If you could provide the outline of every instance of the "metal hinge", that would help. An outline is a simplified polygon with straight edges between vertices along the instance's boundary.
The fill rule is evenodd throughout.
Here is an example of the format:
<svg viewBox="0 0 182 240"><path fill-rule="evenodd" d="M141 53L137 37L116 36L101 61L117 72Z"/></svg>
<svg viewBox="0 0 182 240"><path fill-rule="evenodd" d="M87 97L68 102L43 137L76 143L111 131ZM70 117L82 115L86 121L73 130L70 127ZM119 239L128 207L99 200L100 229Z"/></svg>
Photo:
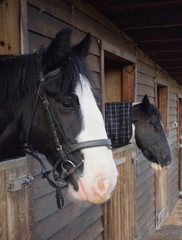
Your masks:
<svg viewBox="0 0 182 240"><path fill-rule="evenodd" d="M157 230L160 229L160 228L162 224L165 220L169 214L168 206L164 208L160 211L160 212L156 214L156 228Z"/></svg>
<svg viewBox="0 0 182 240"><path fill-rule="evenodd" d="M6 191L9 192L15 192L21 190L22 186L29 185L32 181L35 178L30 175L27 176L22 176L24 177L9 180L6 185Z"/></svg>
<svg viewBox="0 0 182 240"><path fill-rule="evenodd" d="M139 157L136 157L132 158L132 162L135 166L136 165L139 159L137 158Z"/></svg>

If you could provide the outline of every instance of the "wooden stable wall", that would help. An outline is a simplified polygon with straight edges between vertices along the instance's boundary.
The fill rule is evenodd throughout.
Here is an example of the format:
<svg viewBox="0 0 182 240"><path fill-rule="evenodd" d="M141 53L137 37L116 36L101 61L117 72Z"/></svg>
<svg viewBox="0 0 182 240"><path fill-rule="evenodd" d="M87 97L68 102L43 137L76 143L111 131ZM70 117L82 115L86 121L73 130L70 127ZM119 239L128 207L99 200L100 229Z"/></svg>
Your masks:
<svg viewBox="0 0 182 240"><path fill-rule="evenodd" d="M28 0L27 10L28 16L28 27L26 24L26 11L25 0L20 0L24 11L17 10L17 14L21 12L21 29L19 27L21 47L19 47L18 52L22 49L26 52L32 52L38 48L41 44L47 46L58 31L66 27L73 27L75 31L73 42L77 42L82 39L86 32L91 32L92 36L92 44L88 61L89 66L92 70L96 89L102 94L104 103L104 92L105 90L103 68L103 53L102 49L130 62L133 64L136 74L135 100L140 101L146 93L149 97L151 103L156 103L156 88L157 84L168 86L168 136L173 158L172 165L167 172L168 183L167 184L167 201L169 212L172 210L177 200L179 190L178 181L179 159L178 152L178 129L173 122L178 121L178 94L182 94L182 87L172 79L148 58L133 45L128 37L121 33L119 29L98 13L93 8L79 0L78 1L66 0ZM49 239L49 240L66 238L70 240L75 239L99 240L120 228L115 240L133 240L128 234L134 233L134 237L138 240L147 240L151 234L155 231L156 225L156 174L138 149L136 159L137 159L136 170L135 176L129 175L133 172L128 168L127 173L122 171L127 169L124 165L119 167L120 173L119 184L126 194L136 194L135 202L136 202L134 218L131 217L130 228L127 233L118 225L105 219L105 227L102 220L106 217L109 218L112 213L107 206L104 215L102 206L81 205L71 202L66 196L66 208L60 211L56 208L54 199L55 191L47 185L45 181L41 179L40 170L39 166L34 162L32 172L35 178L32 185L34 208L33 219L34 223L35 239ZM131 211L128 202L128 198L116 191L108 206L113 206L117 201L118 211L115 216L123 227L125 220L123 214L127 214ZM136 177L135 192L127 192L126 186L124 181ZM4 5L0 10L1 14L8 5L5 4L13 1L2 1ZM0 38L0 50L4 49L3 42ZM4 25L0 21L0 28L2 29ZM127 162L125 166L128 166L132 162ZM136 226L134 231L130 231L134 226ZM105 230L105 235L103 235L103 227ZM27 41L30 45L27 49ZM122 155L124 150L120 149ZM123 209L125 205L128 209Z"/></svg>

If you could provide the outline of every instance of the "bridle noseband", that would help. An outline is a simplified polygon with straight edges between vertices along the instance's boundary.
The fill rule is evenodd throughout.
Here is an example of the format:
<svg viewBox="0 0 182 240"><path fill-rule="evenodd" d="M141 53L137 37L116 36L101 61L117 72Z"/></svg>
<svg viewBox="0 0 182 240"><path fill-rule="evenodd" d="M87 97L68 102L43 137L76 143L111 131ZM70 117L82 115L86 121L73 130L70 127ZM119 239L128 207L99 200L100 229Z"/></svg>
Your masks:
<svg viewBox="0 0 182 240"><path fill-rule="evenodd" d="M62 68L58 68L48 73L44 76L40 70L39 77L39 86L36 99L35 104L33 111L31 120L26 132L26 141L29 146L29 136L31 128L37 109L39 100L41 100L43 104L44 110L52 136L54 144L56 153L57 151L58 158L51 171L47 169L41 158L36 154L35 154L32 149L30 145L28 150L24 149L23 151L28 154L29 154L38 160L42 167L42 177L47 179L48 183L53 187L56 188L56 193L57 205L60 209L64 207L64 199L61 190L65 184L64 183L67 178L75 173L78 168L84 163L84 159L76 165L70 160L68 159L68 155L83 149L95 147L106 146L111 149L111 139L100 139L87 141L74 144L70 143L70 142L63 133L63 132L60 128L55 116L52 110L52 108L46 93L43 89L42 85L55 76L61 73ZM63 145L61 144L59 139L57 130L59 130L59 134L62 140L66 146L66 149L63 149ZM56 173L58 166L62 168L61 174ZM48 176L51 172L53 173L54 181ZM66 166L69 166L69 170L68 170Z"/></svg>

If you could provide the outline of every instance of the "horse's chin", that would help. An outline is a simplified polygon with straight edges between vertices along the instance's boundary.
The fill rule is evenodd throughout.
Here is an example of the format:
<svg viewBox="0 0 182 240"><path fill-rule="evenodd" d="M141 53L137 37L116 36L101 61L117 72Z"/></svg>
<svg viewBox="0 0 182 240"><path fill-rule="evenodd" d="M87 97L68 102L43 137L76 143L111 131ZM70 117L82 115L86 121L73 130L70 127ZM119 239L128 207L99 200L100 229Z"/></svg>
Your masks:
<svg viewBox="0 0 182 240"><path fill-rule="evenodd" d="M169 167L170 167L170 165L168 166L163 166L159 164L155 163L151 163L152 168L157 171L164 171L165 170Z"/></svg>
<svg viewBox="0 0 182 240"><path fill-rule="evenodd" d="M77 200L83 202L88 202L94 204L101 204L107 201L111 196L113 189L110 189L109 191L102 189L104 188L104 184L102 179L99 184L100 190L99 192L98 189L98 185L96 189L93 185L93 187L88 187L88 185L84 180L80 178L78 181L78 184L79 188L78 192L74 191L73 187L71 186L69 186L69 193L71 197L75 200Z"/></svg>

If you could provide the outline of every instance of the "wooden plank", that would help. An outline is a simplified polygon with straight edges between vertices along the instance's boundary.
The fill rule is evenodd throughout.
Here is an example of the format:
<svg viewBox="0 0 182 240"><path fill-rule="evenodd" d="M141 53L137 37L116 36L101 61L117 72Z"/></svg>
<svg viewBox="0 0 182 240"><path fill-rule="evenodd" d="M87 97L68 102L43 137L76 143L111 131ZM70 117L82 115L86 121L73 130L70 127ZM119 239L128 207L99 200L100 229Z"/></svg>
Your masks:
<svg viewBox="0 0 182 240"><path fill-rule="evenodd" d="M122 65L118 63L108 59L105 59L105 101L108 102L121 102L122 98L122 79Z"/></svg>
<svg viewBox="0 0 182 240"><path fill-rule="evenodd" d="M47 183L46 179L42 179L42 175L39 175L34 177L34 182L32 188L33 194L33 198L36 199L40 197L49 193L54 192L54 189Z"/></svg>
<svg viewBox="0 0 182 240"><path fill-rule="evenodd" d="M153 196L153 193L147 200L146 198L146 203L145 201L141 208L137 211L137 222L139 222L142 217L143 219L146 213L146 212L150 211L148 210L152 208L153 209L155 208L154 204L155 206L155 200Z"/></svg>
<svg viewBox="0 0 182 240"><path fill-rule="evenodd" d="M181 15L181 8L174 8L174 4L172 8L169 7L168 9L163 8L162 16L163 16L161 19L161 8L159 7L160 3L157 2L158 6L158 9L150 9L150 3L147 3L146 6L148 8L147 11L142 11L140 7L137 11L135 8L135 16L131 18L128 17L130 13L126 12L122 12L122 14L120 14L120 19L118 23L119 26L121 26L122 30L133 29L151 28L160 27L169 27L175 25L175 26L180 25L182 25L182 21L180 17ZM109 10L110 13L112 10L112 6ZM134 7L134 4L131 4L131 7ZM168 17L170 14L171 18L169 19ZM116 11L118 11L118 9L116 6ZM154 14L155 15L155 19L153 19Z"/></svg>
<svg viewBox="0 0 182 240"><path fill-rule="evenodd" d="M135 100L135 91L136 87L135 78L136 80L135 73L135 65L133 64L131 64L127 66L122 68L122 101L125 102L134 102Z"/></svg>
<svg viewBox="0 0 182 240"><path fill-rule="evenodd" d="M154 97L154 87L146 86L138 84L137 85L137 94L140 95L144 96L146 94L150 97Z"/></svg>
<svg viewBox="0 0 182 240"><path fill-rule="evenodd" d="M36 51L36 48L37 50L40 46L40 45L44 46L48 46L50 44L51 40L51 39L45 37L37 34L33 32L29 32L28 35L29 48L29 52L32 53Z"/></svg>
<svg viewBox="0 0 182 240"><path fill-rule="evenodd" d="M27 14L27 0L20 0L20 34L21 40L20 38L21 44L21 51L22 55L24 53L28 53L28 31Z"/></svg>
<svg viewBox="0 0 182 240"><path fill-rule="evenodd" d="M19 0L9 0L5 1L0 1L0 17L1 15L0 24L0 29L1 33L0 40L1 44L0 45L0 54L16 54L20 53L20 25L19 21L20 11L20 7Z"/></svg>
<svg viewBox="0 0 182 240"><path fill-rule="evenodd" d="M70 27L71 27L70 25L62 21L61 21L57 18L55 18L43 12L45 11L41 10L40 10L29 5L28 6L28 29L33 32L38 33L42 35L50 38L54 38L58 31L65 28Z"/></svg>
<svg viewBox="0 0 182 240"><path fill-rule="evenodd" d="M135 237L136 223L136 218L135 211L136 213L135 199L136 201L135 192L135 167L132 163L132 149L130 150L123 151L119 153L117 152L114 156L115 160L116 159L123 157L127 158L124 164L118 166L119 175L118 179L117 188L112 197L104 206L104 239L118 239L123 240L128 239L132 239Z"/></svg>
<svg viewBox="0 0 182 240"><path fill-rule="evenodd" d="M99 74L100 70L100 61L99 57L91 54L88 55L86 60L91 71L98 72Z"/></svg>
<svg viewBox="0 0 182 240"><path fill-rule="evenodd" d="M2 206L6 207L1 212L1 217L3 220L2 226L0 232L0 236L6 236L1 239L17 240L18 239L27 239L34 240L33 227L33 218L32 220L33 215L30 215L30 210L32 202L30 197L31 195L31 185L26 186L22 186L21 190L14 192L9 192L11 191L6 192L6 185L8 181L16 178L20 178L29 175L29 169L27 163L27 158L21 158L10 161L0 163L0 177L2 181L1 184L1 193L4 193L1 196L2 202Z"/></svg>
<svg viewBox="0 0 182 240"><path fill-rule="evenodd" d="M153 170L150 168L148 168L145 172L144 171L142 175L141 173L141 175L137 177L137 182L136 183L138 188L141 184L142 184L148 179L152 176L153 176Z"/></svg>
<svg viewBox="0 0 182 240"><path fill-rule="evenodd" d="M175 0L165 2L161 1L153 1L147 2L143 1L137 2L133 1L121 2L113 1L115 2L105 2L104 0L100 0L99 2L96 0L88 0L89 3L94 4L95 7L100 10L105 11L114 12L118 12L118 11L123 13L128 12L130 13L138 11L137 12L143 11L141 12L148 12L149 8L151 10L155 10L159 8L167 8L172 9L172 8L181 6L181 0L177 1L178 2L174 1Z"/></svg>
<svg viewBox="0 0 182 240"><path fill-rule="evenodd" d="M141 43L142 42L162 41L168 39L168 41L173 40L178 40L180 39L179 36L182 36L182 32L181 27L177 26L178 27L168 27L167 29L163 28L151 29L144 29L130 30L126 30L125 33L127 34L136 41Z"/></svg>
<svg viewBox="0 0 182 240"><path fill-rule="evenodd" d="M4 170L2 168L2 164L0 164L0 185L1 183L0 192L0 196L1 200L0 209L1 214L0 221L0 239L6 239L7 237L8 228L7 225L7 212L6 214L7 209L6 192L6 174Z"/></svg>
<svg viewBox="0 0 182 240"><path fill-rule="evenodd" d="M85 212L91 207L91 204L78 202L75 201L60 211L58 211L51 215L47 217L38 223L35 227L35 235L36 239L43 240L50 238L53 236L62 229L67 226L71 226L69 224L74 220L76 219Z"/></svg>
<svg viewBox="0 0 182 240"><path fill-rule="evenodd" d="M103 226L102 219L100 218L90 226L82 233L77 237L76 236L75 240L85 240L85 239L89 240L98 239L98 237L103 240L102 231L103 233Z"/></svg>
<svg viewBox="0 0 182 240"><path fill-rule="evenodd" d="M93 16L89 17L88 14L94 12L89 10L86 6L84 12L76 7L75 6L73 13L72 10L72 3L70 3L63 1L52 0L51 3L47 0L38 0L40 1L32 0L27 1L32 5L36 6L40 9L45 9L43 10L56 18L60 19L65 22L66 22L72 26L76 27L77 29L81 29L86 32L88 32L89 31L92 35L101 40L103 39L115 46L126 50L125 54L126 54L130 55L129 59L133 58L134 54L132 54L133 50L132 48L127 45L125 41L121 38L120 34L113 30L113 27L110 27L106 22L102 21L102 23L99 22L99 19L97 22L95 17L91 14ZM76 1L74 6L81 4Z"/></svg>
<svg viewBox="0 0 182 240"><path fill-rule="evenodd" d="M62 229L49 239L51 240L64 239L65 235L67 238L67 239L72 240L78 237L81 233L87 229L96 221L101 218L102 214L102 209L100 205L94 205L85 212L79 216L80 217L76 219ZM93 239L91 235L89 237L89 234L86 238L90 239L89 238ZM102 229L99 228L95 230L98 231L100 230L102 233ZM88 233L90 233L89 230Z"/></svg>
<svg viewBox="0 0 182 240"><path fill-rule="evenodd" d="M147 204L149 202L147 202L149 197L154 199L154 194L155 190L154 185L152 186L146 191L144 192L143 190L143 194L138 198L137 199L137 212L139 212L143 205L143 204Z"/></svg>
<svg viewBox="0 0 182 240"><path fill-rule="evenodd" d="M32 35L37 38L41 38L37 42L39 44L36 48L40 46L40 44L44 44L40 41L42 36L46 39L42 41L47 43L43 45L48 46L47 42L49 43L50 39L53 39L58 32L62 29L67 28L72 28L73 30L73 27L59 19L49 15L44 12L37 9L32 6L28 5L28 22L29 34L34 34ZM71 44L74 45L79 42L85 37L86 33L77 29L74 29L74 32L71 39ZM99 56L100 54L99 47L99 43L96 38L92 37L92 40L90 49L90 53L95 54L93 55ZM37 37L34 35L38 35Z"/></svg>
<svg viewBox="0 0 182 240"><path fill-rule="evenodd" d="M153 67L144 62L144 60L142 61L138 60L137 63L137 71L141 73L145 74L151 77L156 78L156 69Z"/></svg>
<svg viewBox="0 0 182 240"><path fill-rule="evenodd" d="M155 82L154 84L154 78L143 73L139 72L137 74L137 83L140 83L138 84L149 86L154 87Z"/></svg>
<svg viewBox="0 0 182 240"><path fill-rule="evenodd" d="M170 52L181 51L182 49L182 40L176 40L174 45L174 42L167 41L165 42L148 42L142 43L142 49L150 54L151 53L160 52L164 52L168 51ZM139 46L140 48L140 45Z"/></svg>
<svg viewBox="0 0 182 240"><path fill-rule="evenodd" d="M56 194L55 190L51 189L54 190L50 192L35 199L34 202L34 211L35 211L34 215L34 219L35 223L37 223L54 214L59 211L60 211L57 207L56 200L55 196ZM65 187L62 191L63 197L64 195L65 207L67 207L72 201L68 195L67 193L67 189ZM48 187L48 183L46 183L46 187Z"/></svg>
<svg viewBox="0 0 182 240"><path fill-rule="evenodd" d="M114 43L109 43L103 40L102 41L102 48L105 52L105 54L107 53L111 53L115 56L115 60L119 62L120 61L130 64L138 62L137 61L134 55L128 54L125 48L123 50L123 47L119 48L114 45L112 44ZM129 46L128 47L129 49Z"/></svg>
<svg viewBox="0 0 182 240"><path fill-rule="evenodd" d="M144 160L139 163L138 161L137 164L137 171L136 175L137 177L144 173L146 171L147 171L148 168L151 168L150 163L145 160L147 159L144 159Z"/></svg>
<svg viewBox="0 0 182 240"><path fill-rule="evenodd" d="M168 108L170 113L173 113L173 110L172 112L170 108L169 110L168 101L168 87L165 86L157 85L157 95L158 101L157 105L159 109L162 116L162 120L164 127L165 130L168 135Z"/></svg>
<svg viewBox="0 0 182 240"><path fill-rule="evenodd" d="M152 175L150 178L146 180L143 184L138 187L137 192L137 198L140 198L143 194L143 193L152 191L153 188L153 194L154 192L154 178Z"/></svg>
<svg viewBox="0 0 182 240"><path fill-rule="evenodd" d="M149 208L149 210L145 213L145 217L143 216L140 220L139 218L137 226L139 230L140 229L141 230L137 233L140 234L142 233L142 230L147 229L145 228L149 227L149 223L154 223L155 225L155 212L154 207L153 207Z"/></svg>

